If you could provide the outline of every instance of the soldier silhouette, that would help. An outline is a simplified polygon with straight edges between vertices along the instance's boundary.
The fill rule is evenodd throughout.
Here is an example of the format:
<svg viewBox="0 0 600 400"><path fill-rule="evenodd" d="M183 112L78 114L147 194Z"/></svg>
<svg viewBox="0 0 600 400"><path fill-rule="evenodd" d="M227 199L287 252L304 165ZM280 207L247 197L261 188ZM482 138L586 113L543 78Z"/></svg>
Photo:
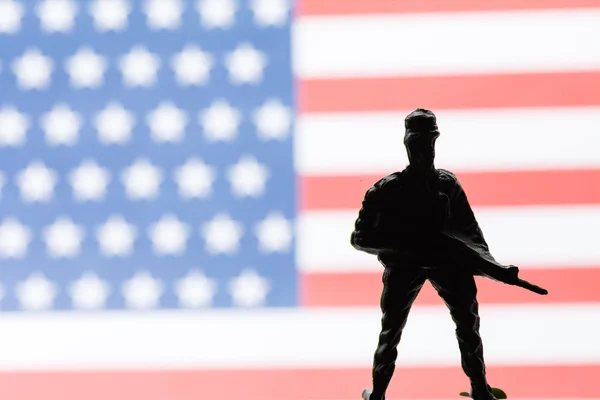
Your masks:
<svg viewBox="0 0 600 400"><path fill-rule="evenodd" d="M502 391L492 387L487 383L482 341L479 331L480 322L475 274L508 284L520 286L540 294L547 294L546 290L518 278L518 267L499 264L491 254L465 193L455 175L447 170L434 168L435 143L440 134L434 113L425 109L417 109L406 117L404 142L410 163L403 171L390 174L377 182L366 192L351 238L351 244L356 249L376 256L384 267L382 292L380 305L382 313L381 329L372 369L373 388L363 391L363 400L383 400L394 371L398 353L397 348L411 308L425 281L429 280L448 308L455 324L463 372L470 378L471 387L470 396L477 400L489 400L506 397Z"/></svg>

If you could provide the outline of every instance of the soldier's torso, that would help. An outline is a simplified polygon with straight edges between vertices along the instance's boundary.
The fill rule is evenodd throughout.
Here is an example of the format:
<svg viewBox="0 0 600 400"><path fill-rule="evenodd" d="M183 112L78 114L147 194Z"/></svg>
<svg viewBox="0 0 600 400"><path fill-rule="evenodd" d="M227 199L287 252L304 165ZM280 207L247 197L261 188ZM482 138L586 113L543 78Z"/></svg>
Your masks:
<svg viewBox="0 0 600 400"><path fill-rule="evenodd" d="M376 207L382 216L398 223L414 225L414 228L429 229L439 228L446 220L450 213L452 205L450 200L456 187L456 179L449 171L438 169L424 178L413 173L408 169L388 175L378 182L382 188L382 195ZM386 222L380 219L381 224Z"/></svg>
<svg viewBox="0 0 600 400"><path fill-rule="evenodd" d="M425 177L413 173L408 167L402 171L391 174L380 180L383 194L380 198L378 205L379 216L377 222L379 230L390 236L402 236L400 232L411 232L411 240L403 240L404 252L380 256L380 261L387 263L393 263L397 261L407 262L411 261L420 266L425 266L430 257L426 255L436 248L430 238L450 222L452 206L451 199L457 184L455 176L447 170L438 169Z"/></svg>

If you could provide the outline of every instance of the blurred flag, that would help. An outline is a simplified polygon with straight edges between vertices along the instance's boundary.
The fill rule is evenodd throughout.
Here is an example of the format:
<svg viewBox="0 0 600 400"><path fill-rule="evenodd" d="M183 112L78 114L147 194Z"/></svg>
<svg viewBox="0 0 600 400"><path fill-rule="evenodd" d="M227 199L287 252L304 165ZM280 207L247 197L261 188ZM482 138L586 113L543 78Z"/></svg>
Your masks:
<svg viewBox="0 0 600 400"><path fill-rule="evenodd" d="M494 255L502 262L520 265L524 278L551 290L547 297L479 279L483 340L491 384L504 388L511 398L598 398L593 380L600 375L600 233L600 50L600 0L491 1L311 0L136 0L0 0L0 339L0 398L13 400L138 399L350 400L370 384L370 367L379 329L380 266L374 258L354 251L348 241L364 192L381 176L405 167L407 161L402 143L404 116L418 106L435 110L441 131L436 166L454 171L464 185ZM428 284L413 310L399 348L398 366L389 398L451 399L467 388L450 315Z"/></svg>

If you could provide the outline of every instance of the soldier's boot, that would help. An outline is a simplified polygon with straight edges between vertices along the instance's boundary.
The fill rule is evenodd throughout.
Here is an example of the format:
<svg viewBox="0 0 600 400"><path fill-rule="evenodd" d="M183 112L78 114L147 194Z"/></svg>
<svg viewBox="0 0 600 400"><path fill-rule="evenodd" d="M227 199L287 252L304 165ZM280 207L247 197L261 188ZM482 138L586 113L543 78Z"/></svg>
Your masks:
<svg viewBox="0 0 600 400"><path fill-rule="evenodd" d="M385 395L381 395L376 393L374 393L372 389L364 389L362 393L362 399L365 400L385 400Z"/></svg>
<svg viewBox="0 0 600 400"><path fill-rule="evenodd" d="M473 400L499 400L493 395L492 389L490 385L487 384L484 386L471 385L471 389L470 396Z"/></svg>

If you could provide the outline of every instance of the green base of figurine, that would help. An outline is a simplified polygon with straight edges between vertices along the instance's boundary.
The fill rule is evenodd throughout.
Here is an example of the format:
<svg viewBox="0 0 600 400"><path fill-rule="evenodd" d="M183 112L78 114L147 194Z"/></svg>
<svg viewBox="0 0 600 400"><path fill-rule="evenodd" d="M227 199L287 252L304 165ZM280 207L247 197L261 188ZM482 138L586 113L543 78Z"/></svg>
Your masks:
<svg viewBox="0 0 600 400"><path fill-rule="evenodd" d="M507 399L507 397L506 393L502 390L498 388L492 388L492 392L493 394L498 400ZM470 397L470 393L466 392L462 392L461 391L460 396L466 397Z"/></svg>

